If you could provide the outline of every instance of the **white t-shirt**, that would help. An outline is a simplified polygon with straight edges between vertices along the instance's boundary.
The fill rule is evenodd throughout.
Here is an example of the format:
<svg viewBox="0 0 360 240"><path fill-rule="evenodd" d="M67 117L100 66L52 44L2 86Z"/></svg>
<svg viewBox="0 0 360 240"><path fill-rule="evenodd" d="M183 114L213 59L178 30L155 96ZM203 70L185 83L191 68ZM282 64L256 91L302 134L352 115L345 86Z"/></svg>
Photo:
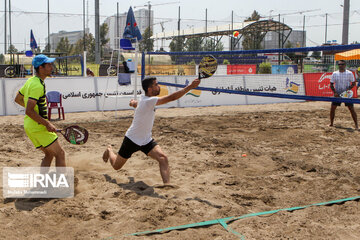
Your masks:
<svg viewBox="0 0 360 240"><path fill-rule="evenodd" d="M130 127L126 132L125 136L135 143L140 146L146 145L148 143L152 140L152 130L154 122L155 116L155 107L157 102L159 98L155 97L141 96L140 100L135 110L134 117L132 123Z"/></svg>
<svg viewBox="0 0 360 240"><path fill-rule="evenodd" d="M345 72L341 72L337 71L333 72L330 82L333 83L335 83L335 89L338 94L340 94L349 88L352 82L355 82L355 80L354 76L352 72L348 70L343 71Z"/></svg>

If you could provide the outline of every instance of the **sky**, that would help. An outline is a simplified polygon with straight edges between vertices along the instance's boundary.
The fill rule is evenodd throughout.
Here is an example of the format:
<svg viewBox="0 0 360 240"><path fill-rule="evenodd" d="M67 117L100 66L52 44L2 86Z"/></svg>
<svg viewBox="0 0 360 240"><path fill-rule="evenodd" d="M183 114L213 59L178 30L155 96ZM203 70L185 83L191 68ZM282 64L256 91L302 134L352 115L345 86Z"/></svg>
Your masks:
<svg viewBox="0 0 360 240"><path fill-rule="evenodd" d="M327 31L327 40L341 42L342 38L343 4L345 0L304 0L300 1L286 0L224 0L220 1L198 0L155 0L150 2L155 18L154 32L162 32L159 22L164 22L164 32L177 30L178 15L180 6L181 29L205 26L205 13L207 8L208 26L231 24L232 10L234 17L234 22L242 22L255 10L266 19L271 16L278 21L280 13L280 20L295 30L302 30L304 25L304 15L305 17L305 29L307 33L306 46L318 46L325 42L326 12L328 14ZM50 33L56 33L62 30L67 31L83 30L83 0L16 0L11 0L12 17L11 22L12 42L19 51L29 50L30 34L30 28L34 33L36 41L44 48L48 30L47 10L49 1L50 17ZM142 7L147 9L149 1L139 0L100 0L100 25L108 17L116 14L118 2L120 13L127 12L130 6L136 6L135 10ZM350 10L349 43L356 41L360 42L360 0L350 0ZM95 27L94 8L95 0L85 0L88 26L93 35ZM0 0L0 53L4 53L4 11L5 0ZM158 40L155 44L155 50L162 44Z"/></svg>

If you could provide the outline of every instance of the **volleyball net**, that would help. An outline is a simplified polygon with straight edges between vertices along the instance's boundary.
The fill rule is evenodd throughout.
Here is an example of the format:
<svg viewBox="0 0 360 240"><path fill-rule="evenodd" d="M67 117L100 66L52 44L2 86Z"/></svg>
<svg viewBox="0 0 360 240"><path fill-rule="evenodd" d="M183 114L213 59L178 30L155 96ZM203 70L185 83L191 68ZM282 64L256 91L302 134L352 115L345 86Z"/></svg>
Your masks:
<svg viewBox="0 0 360 240"><path fill-rule="evenodd" d="M193 52L154 52L144 53L142 59L142 77L151 75L156 76L161 84L168 87L184 87L198 75L198 64L205 55L212 55L218 60L218 67L216 73L210 79L203 79L197 90L210 92L213 96L221 93L245 95L247 99L246 104L261 103L267 103L266 97L299 100L328 101L356 103L360 103L360 99L357 99L357 87L352 88L354 98L334 98L330 83L332 72L338 70L337 60L343 59L347 61L347 69L353 72L355 78L357 77L355 71L360 66L360 62L355 55L350 57L343 54L352 50L360 53L360 44L342 45L301 48L267 49L244 51Z"/></svg>

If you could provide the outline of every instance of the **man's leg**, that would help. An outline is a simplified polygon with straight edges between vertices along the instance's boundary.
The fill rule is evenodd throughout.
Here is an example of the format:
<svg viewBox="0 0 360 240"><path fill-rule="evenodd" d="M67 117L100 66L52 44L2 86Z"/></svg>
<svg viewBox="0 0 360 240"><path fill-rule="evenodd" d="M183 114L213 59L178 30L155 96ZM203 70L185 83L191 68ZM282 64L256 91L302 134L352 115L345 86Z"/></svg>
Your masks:
<svg viewBox="0 0 360 240"><path fill-rule="evenodd" d="M115 170L117 170L121 169L128 159L122 157L118 154L115 154L113 151L111 146L109 145L105 151L103 155L103 158L104 162L107 162L110 158L110 162L112 166Z"/></svg>
<svg viewBox="0 0 360 240"><path fill-rule="evenodd" d="M46 155L51 156L49 155L55 156L56 162L56 167L66 167L65 156L65 152L61 146L58 140L57 140L47 147L43 148L45 153L45 157ZM50 163L51 165L51 160Z"/></svg>
<svg viewBox="0 0 360 240"><path fill-rule="evenodd" d="M54 156L51 152L46 150L45 148L41 147L39 148L44 152L45 156L42 160L41 165L41 167L50 167L51 165L52 160Z"/></svg>
<svg viewBox="0 0 360 240"><path fill-rule="evenodd" d="M148 154L150 157L158 161L160 169L161 176L164 184L170 184L170 171L167 157L162 150L159 145L156 145Z"/></svg>
<svg viewBox="0 0 360 240"><path fill-rule="evenodd" d="M357 116L357 115L355 111L354 106L348 106L349 110L351 113L352 118L355 124L355 129L359 129L358 125Z"/></svg>
<svg viewBox="0 0 360 240"><path fill-rule="evenodd" d="M336 105L332 103L331 105L330 114L330 125L328 126L332 127L334 122L336 107L337 109L337 105Z"/></svg>

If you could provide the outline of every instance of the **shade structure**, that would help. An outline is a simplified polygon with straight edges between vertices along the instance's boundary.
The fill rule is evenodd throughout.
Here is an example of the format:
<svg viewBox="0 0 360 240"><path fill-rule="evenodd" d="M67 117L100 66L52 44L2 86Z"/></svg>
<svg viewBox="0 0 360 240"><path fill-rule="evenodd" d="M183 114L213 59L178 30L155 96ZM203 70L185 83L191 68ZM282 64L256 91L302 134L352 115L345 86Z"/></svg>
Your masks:
<svg viewBox="0 0 360 240"><path fill-rule="evenodd" d="M335 54L335 58L336 62L338 60L355 60L360 59L360 49L352 49L354 50L345 51L345 52L337 53Z"/></svg>

